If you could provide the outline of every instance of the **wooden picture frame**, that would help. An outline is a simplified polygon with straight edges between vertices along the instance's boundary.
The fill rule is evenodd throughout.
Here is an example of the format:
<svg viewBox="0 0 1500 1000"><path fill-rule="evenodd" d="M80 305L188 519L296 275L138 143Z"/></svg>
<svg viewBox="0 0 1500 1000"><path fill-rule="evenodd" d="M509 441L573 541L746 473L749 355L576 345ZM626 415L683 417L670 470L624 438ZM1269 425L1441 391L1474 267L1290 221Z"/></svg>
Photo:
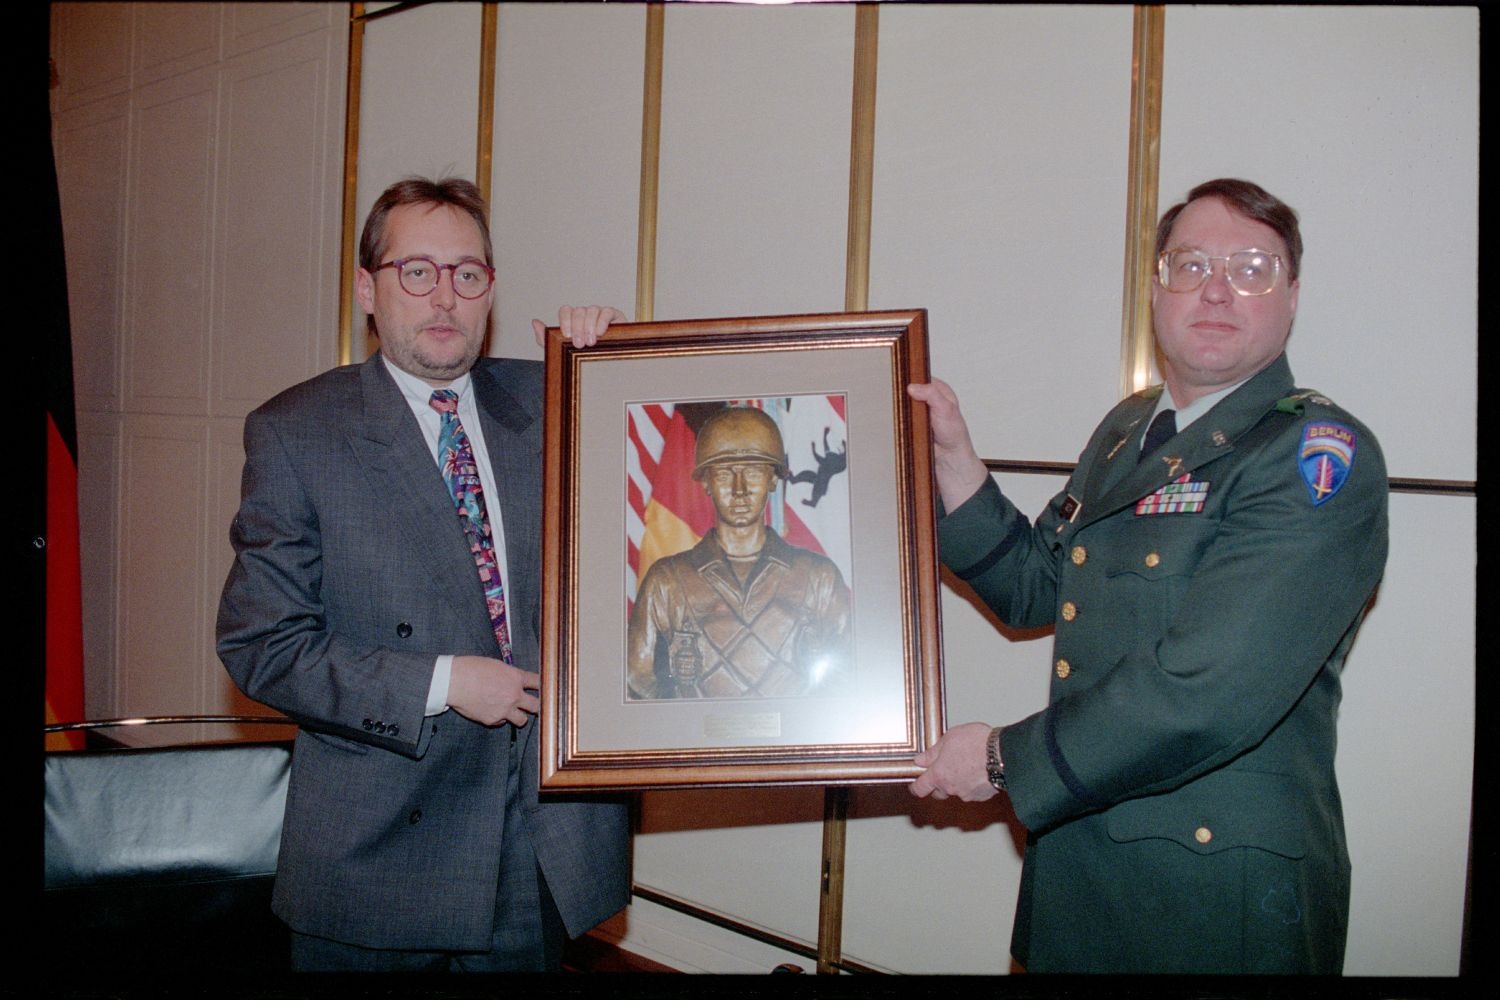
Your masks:
<svg viewBox="0 0 1500 1000"><path fill-rule="evenodd" d="M925 407L911 403L906 384L928 380L925 310L617 324L596 346L580 350L549 329L546 348L545 496L543 530L541 787L578 790L731 785L846 784L908 781L920 773L911 760L943 732L939 590L930 438ZM771 461L779 439L787 461Z"/></svg>

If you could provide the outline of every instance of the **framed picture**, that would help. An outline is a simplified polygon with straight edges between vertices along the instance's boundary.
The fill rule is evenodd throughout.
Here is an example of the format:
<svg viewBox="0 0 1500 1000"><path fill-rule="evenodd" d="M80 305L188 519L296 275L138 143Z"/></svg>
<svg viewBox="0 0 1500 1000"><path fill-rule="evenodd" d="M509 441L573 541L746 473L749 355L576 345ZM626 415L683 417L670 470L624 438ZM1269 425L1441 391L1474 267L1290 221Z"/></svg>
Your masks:
<svg viewBox="0 0 1500 1000"><path fill-rule="evenodd" d="M911 405L906 384L928 379L925 310L618 324L596 346L578 350L551 330L547 341L542 653L542 788L575 790L758 784L847 784L911 780L919 772L910 759L937 739L943 728L938 587L930 442L925 407Z"/></svg>

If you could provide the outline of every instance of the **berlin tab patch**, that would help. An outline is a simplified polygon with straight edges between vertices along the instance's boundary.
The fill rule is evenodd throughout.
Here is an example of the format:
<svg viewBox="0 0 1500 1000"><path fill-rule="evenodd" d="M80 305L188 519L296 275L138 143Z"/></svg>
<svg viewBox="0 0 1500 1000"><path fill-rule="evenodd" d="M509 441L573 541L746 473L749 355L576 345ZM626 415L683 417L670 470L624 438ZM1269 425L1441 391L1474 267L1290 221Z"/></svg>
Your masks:
<svg viewBox="0 0 1500 1000"><path fill-rule="evenodd" d="M1210 486L1209 481L1193 481L1190 473L1185 473L1160 489L1138 501L1134 509L1137 516L1176 513L1193 513L1202 511Z"/></svg>
<svg viewBox="0 0 1500 1000"><path fill-rule="evenodd" d="M1299 471L1309 491L1310 499L1315 507L1334 497L1347 479L1356 452L1356 434L1351 428L1335 422L1317 422L1308 424L1304 429L1298 455Z"/></svg>

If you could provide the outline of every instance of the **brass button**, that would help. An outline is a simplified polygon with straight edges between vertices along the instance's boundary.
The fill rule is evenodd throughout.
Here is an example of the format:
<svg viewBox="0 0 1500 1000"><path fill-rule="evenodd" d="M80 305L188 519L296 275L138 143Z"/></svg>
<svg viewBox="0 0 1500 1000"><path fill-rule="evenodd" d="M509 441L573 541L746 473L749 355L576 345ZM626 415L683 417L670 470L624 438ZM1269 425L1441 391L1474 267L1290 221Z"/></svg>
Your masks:
<svg viewBox="0 0 1500 1000"><path fill-rule="evenodd" d="M1067 679L1071 672L1071 664L1065 659L1057 659L1055 666L1055 670L1056 674L1059 679Z"/></svg>
<svg viewBox="0 0 1500 1000"><path fill-rule="evenodd" d="M1152 552L1147 554L1144 560L1145 565L1149 568L1155 568L1161 563L1161 556L1156 552Z"/></svg>
<svg viewBox="0 0 1500 1000"><path fill-rule="evenodd" d="M1073 601L1065 601L1061 607L1061 616L1064 621L1071 622L1077 617L1077 608Z"/></svg>
<svg viewBox="0 0 1500 1000"><path fill-rule="evenodd" d="M1205 826L1197 829L1194 834L1195 840L1201 844L1207 844L1213 839L1213 832Z"/></svg>
<svg viewBox="0 0 1500 1000"><path fill-rule="evenodd" d="M1075 545L1072 549L1070 555L1071 560L1075 565L1080 566L1086 562L1087 558L1087 552L1085 547L1081 545Z"/></svg>

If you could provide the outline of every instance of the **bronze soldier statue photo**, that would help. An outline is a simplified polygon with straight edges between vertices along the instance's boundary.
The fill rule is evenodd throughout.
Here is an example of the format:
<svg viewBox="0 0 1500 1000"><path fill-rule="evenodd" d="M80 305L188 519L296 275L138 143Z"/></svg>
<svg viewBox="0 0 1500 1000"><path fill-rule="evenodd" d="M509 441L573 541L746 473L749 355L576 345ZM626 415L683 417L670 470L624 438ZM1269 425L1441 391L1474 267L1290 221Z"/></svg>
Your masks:
<svg viewBox="0 0 1500 1000"><path fill-rule="evenodd" d="M702 485L715 510L716 523L692 549L659 559L650 566L631 612L628 634L628 692L631 699L774 697L812 695L840 690L850 673L849 638L850 593L836 564L819 553L790 544L765 522L768 498L789 475L781 433L772 417L754 407L726 407L710 416L697 433L692 478Z"/></svg>

